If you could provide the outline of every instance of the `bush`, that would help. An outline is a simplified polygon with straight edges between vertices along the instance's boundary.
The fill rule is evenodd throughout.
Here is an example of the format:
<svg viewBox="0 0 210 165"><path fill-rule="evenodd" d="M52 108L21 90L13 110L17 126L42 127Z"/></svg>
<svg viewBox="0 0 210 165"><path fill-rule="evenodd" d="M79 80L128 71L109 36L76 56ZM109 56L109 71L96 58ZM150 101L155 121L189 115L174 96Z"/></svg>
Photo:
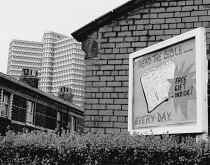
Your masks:
<svg viewBox="0 0 210 165"><path fill-rule="evenodd" d="M9 131L5 137L0 137L0 164L4 165L9 164L22 165L27 164L42 165L40 164L59 165L105 165L109 164L118 165L136 165L140 164L151 165L195 164L210 164L210 144L208 140L204 141L201 140L196 142L194 138L188 137L181 140L176 136L169 135L155 136L154 135L148 136L140 135L136 134L132 136L128 134L104 134L100 133L94 134L90 133L84 134L80 134L67 132L63 132L60 136L54 133L37 131L32 132L25 132L16 134Z"/></svg>

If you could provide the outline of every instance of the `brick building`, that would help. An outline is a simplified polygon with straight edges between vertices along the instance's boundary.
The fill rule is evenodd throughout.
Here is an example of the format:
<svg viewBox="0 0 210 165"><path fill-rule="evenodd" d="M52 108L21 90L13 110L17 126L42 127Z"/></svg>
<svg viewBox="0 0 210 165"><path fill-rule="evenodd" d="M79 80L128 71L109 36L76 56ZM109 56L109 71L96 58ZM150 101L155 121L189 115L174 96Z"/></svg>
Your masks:
<svg viewBox="0 0 210 165"><path fill-rule="evenodd" d="M162 41L183 33L198 27L202 27L206 28L207 44L207 54L209 57L210 51L210 0L131 0L100 17L71 34L80 42L82 42L82 47L86 54L86 64L85 117L85 121L86 131L117 132L127 131L128 109L128 78L129 54L141 49Z"/></svg>
<svg viewBox="0 0 210 165"><path fill-rule="evenodd" d="M0 73L0 126L0 132L3 136L7 130L12 130L18 132L24 129L33 130L42 130L59 131L63 128L81 132L83 131L84 113L83 108L76 106L70 102L50 94L37 89L38 87L37 75L29 69L23 69L23 73L20 78L21 81L16 80L10 76Z"/></svg>
<svg viewBox="0 0 210 165"><path fill-rule="evenodd" d="M85 68L84 53L81 49L81 43L77 42L74 38L57 33L49 31L44 33L43 37L41 42L30 41L24 40L12 40L9 45L8 63L7 70L7 74L17 79L18 79L21 74L22 68L29 68L38 71L39 83L39 89L46 92L54 94L56 97L60 87L67 86L71 89L74 96L72 99L72 103L78 106L83 106L84 102L84 86Z"/></svg>

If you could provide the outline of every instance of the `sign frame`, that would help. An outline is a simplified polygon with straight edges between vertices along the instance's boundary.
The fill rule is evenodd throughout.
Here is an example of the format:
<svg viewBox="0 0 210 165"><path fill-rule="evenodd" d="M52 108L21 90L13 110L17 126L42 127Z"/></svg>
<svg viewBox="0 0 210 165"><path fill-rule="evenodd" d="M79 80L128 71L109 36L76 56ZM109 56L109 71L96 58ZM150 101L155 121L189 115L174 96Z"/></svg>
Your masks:
<svg viewBox="0 0 210 165"><path fill-rule="evenodd" d="M200 27L182 34L161 42L148 47L137 51L129 55L129 84L128 107L128 130L132 135L134 132L142 134L161 134L166 133L170 134L185 133L195 133L200 134L208 132L208 105L207 92L208 70L208 62L206 54L206 31L204 27ZM133 107L134 101L134 72L134 61L136 58L143 57L149 54L176 44L193 38L195 39L195 65L196 65L195 69L196 73L195 77L196 81L196 104L197 108L196 109L197 117L196 124L177 124L166 126L168 125L162 126L158 126L154 127L154 126L143 128L134 128L133 124L133 120L134 111Z"/></svg>

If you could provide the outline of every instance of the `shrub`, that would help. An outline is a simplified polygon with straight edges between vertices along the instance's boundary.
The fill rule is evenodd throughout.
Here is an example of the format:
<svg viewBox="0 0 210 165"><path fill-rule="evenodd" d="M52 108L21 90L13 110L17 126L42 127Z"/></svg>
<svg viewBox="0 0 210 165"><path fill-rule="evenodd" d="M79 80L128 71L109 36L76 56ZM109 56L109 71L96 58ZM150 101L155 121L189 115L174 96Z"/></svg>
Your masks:
<svg viewBox="0 0 210 165"><path fill-rule="evenodd" d="M34 164L39 165L43 164L56 165L76 165L80 164L85 165L105 165L109 164L118 165L137 165L140 164L151 165L187 164L209 164L210 160L210 145L208 140L205 141L201 140L196 142L195 139L190 137L184 138L180 141L179 136L170 135L154 136L156 135L147 136L135 134L131 136L131 135L123 133L117 134L105 134L99 133L95 134L91 133L81 134L76 133L64 132L60 136L54 133L37 131L32 132L27 132L15 134L14 132L8 132L5 137L0 137L0 164L4 165L9 164L21 165L28 164Z"/></svg>

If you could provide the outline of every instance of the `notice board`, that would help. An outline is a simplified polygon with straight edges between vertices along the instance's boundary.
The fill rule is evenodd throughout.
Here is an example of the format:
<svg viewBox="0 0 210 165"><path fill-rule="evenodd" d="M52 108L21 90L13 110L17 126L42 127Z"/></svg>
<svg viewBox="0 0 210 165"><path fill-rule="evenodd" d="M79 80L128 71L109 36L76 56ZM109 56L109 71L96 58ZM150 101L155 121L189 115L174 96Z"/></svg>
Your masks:
<svg viewBox="0 0 210 165"><path fill-rule="evenodd" d="M206 132L208 123L207 122L207 77L208 73L206 53L206 45L205 28L198 28L193 30L146 48L133 53L129 55L129 101L128 124L128 130L131 132L139 132L144 134L181 133L199 133Z"/></svg>

